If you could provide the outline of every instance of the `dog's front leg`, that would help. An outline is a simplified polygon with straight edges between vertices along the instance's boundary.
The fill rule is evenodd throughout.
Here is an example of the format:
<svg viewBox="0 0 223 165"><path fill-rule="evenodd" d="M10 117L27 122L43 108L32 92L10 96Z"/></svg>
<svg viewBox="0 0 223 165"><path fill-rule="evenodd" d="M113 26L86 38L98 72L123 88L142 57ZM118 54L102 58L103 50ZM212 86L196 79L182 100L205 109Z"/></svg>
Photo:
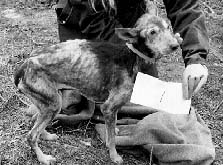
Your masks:
<svg viewBox="0 0 223 165"><path fill-rule="evenodd" d="M118 89L111 91L109 96L105 103L101 105L101 110L103 114L105 121L106 129L106 145L109 149L109 151L110 157L112 161L118 164L121 164L123 161L120 155L117 153L115 145L115 131L117 116L118 110L128 101L131 91L130 92L128 85L126 90L125 86L120 89Z"/></svg>
<svg viewBox="0 0 223 165"><path fill-rule="evenodd" d="M121 164L123 161L120 155L117 153L115 145L115 131L117 115L118 110L117 108L105 103L101 107L101 109L105 119L106 133L106 145L109 149L110 159L114 162L118 164Z"/></svg>
<svg viewBox="0 0 223 165"><path fill-rule="evenodd" d="M105 119L106 131L106 144L109 149L109 151L110 157L112 161L120 165L123 161L120 155L117 153L115 145L115 131L117 116L118 110L130 100L133 87L132 79L126 71L123 71L121 76L119 77L120 79L117 78L117 82L121 82L120 83L113 87L109 92L109 96L105 103L101 105L101 110L103 114Z"/></svg>

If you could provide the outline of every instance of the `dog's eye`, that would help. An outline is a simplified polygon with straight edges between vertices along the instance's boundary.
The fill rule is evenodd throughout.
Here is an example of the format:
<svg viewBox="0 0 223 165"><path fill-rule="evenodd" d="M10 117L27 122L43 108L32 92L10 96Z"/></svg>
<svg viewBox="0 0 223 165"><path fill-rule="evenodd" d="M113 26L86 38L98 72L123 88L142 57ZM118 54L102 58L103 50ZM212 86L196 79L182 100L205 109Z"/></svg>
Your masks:
<svg viewBox="0 0 223 165"><path fill-rule="evenodd" d="M150 33L152 35L156 34L156 31L155 30L151 30Z"/></svg>

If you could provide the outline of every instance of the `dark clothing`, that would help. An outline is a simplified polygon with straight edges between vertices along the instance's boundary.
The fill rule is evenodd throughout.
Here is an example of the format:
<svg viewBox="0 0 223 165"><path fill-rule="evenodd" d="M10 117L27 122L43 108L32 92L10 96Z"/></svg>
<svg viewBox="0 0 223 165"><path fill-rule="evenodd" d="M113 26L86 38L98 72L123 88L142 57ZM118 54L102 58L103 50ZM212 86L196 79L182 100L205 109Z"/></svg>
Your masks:
<svg viewBox="0 0 223 165"><path fill-rule="evenodd" d="M98 39L109 40L114 33L115 27L133 27L137 19L143 14L145 10L145 6L142 0L140 2L133 0L129 0L127 7L121 0L116 2L117 8L117 14L113 11L106 11L100 4L96 4L96 8L97 12L89 5L89 0L59 0L58 4L66 4L64 10L57 12L59 23L65 25L63 26L69 27L73 26L73 28L81 34L81 38L94 39ZM61 22L66 20L65 24ZM100 2L99 0L96 2Z"/></svg>
<svg viewBox="0 0 223 165"><path fill-rule="evenodd" d="M64 4L61 6L65 6L63 10L57 9L57 13L59 22L59 36L61 41L64 41L68 39L80 38L110 40L114 33L114 28L122 26L123 27L132 27L135 23L138 18L145 12L144 0L116 0L117 13L111 10L105 11L99 0L95 7L97 11L96 13L89 3L91 1L85 0L69 0L69 2L66 0L59 0L59 4ZM166 8L168 18L170 19L173 27L174 32L179 32L184 40L181 46L183 52L183 56L185 64L186 65L194 63L199 63L204 64L207 55L209 50L209 42L205 25L204 16L199 7L197 1L199 0L163 0Z"/></svg>

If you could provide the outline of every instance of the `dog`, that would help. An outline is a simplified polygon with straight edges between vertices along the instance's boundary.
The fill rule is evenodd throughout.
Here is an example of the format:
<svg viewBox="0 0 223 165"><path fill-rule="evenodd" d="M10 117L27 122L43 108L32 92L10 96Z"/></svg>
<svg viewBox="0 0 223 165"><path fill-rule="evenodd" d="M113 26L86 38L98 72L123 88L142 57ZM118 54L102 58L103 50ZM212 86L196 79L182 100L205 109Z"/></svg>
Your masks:
<svg viewBox="0 0 223 165"><path fill-rule="evenodd" d="M100 108L105 120L106 130L106 145L109 150L110 159L120 165L123 161L120 155L117 153L115 145L115 134L116 118L118 110L130 100L135 78L141 64L144 60L148 62L153 62L160 58L162 55L166 55L176 50L179 46L179 42L181 39L178 34L174 35L171 31L166 21L154 13L146 13L139 18L134 28L116 28L116 34L124 42L116 44L102 41L90 41L83 39L68 40L68 41L54 45L36 52L20 66L14 75L14 82L20 91L30 98L33 103L40 111L35 124L27 136L27 140L31 148L37 156L38 161L46 165L49 165L55 162L54 156L44 154L39 147L37 142L40 136L46 140L55 140L58 138L56 134L50 134L45 129L46 127L60 111L63 104L61 90L67 89L72 90L76 90L92 102L101 103Z"/></svg>

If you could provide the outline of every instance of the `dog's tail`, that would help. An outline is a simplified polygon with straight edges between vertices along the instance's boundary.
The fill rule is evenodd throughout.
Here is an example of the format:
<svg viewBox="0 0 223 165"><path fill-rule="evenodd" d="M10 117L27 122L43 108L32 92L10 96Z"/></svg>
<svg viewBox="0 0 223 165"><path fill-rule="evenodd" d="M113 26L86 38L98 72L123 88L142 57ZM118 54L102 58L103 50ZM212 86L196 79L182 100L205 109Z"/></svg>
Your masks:
<svg viewBox="0 0 223 165"><path fill-rule="evenodd" d="M26 68L27 68L28 63L26 60L23 64L18 67L14 74L14 83L16 86L17 88L18 86L18 85L20 81L20 79L24 76Z"/></svg>

